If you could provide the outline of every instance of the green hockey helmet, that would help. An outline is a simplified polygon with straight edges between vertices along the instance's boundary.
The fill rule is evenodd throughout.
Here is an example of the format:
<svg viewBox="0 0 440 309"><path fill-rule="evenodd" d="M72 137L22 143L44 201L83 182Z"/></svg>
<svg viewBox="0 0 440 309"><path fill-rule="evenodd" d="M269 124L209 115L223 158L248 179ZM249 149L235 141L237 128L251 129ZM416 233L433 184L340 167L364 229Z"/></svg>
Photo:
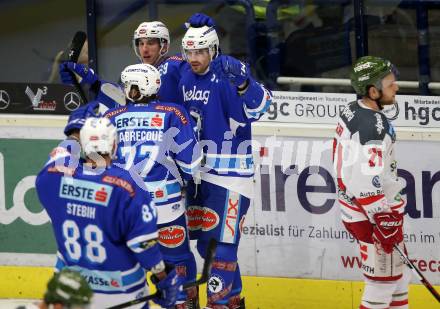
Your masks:
<svg viewBox="0 0 440 309"><path fill-rule="evenodd" d="M353 66L350 76L351 84L357 94L365 97L368 93L369 86L373 86L380 90L382 89L382 79L389 74L393 73L397 76L397 71L394 66L391 62L385 59L379 57L371 56L365 56L358 59Z"/></svg>
<svg viewBox="0 0 440 309"><path fill-rule="evenodd" d="M46 292L44 296L44 300L46 304L53 304L58 303L71 307L85 306L90 304L93 292L87 282L78 272L65 268L53 276L48 283Z"/></svg>

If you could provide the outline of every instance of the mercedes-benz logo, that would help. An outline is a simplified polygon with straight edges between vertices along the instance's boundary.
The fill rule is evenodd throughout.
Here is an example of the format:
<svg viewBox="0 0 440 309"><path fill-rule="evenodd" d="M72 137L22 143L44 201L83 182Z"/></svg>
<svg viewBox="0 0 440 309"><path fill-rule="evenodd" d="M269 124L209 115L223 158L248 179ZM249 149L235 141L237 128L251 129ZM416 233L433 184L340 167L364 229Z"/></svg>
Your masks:
<svg viewBox="0 0 440 309"><path fill-rule="evenodd" d="M9 106L10 102L10 97L8 93L4 90L0 90L0 111L1 109L5 109Z"/></svg>
<svg viewBox="0 0 440 309"><path fill-rule="evenodd" d="M80 105L81 100L78 94L74 92L70 92L65 95L63 100L64 102L64 106L65 106L67 110L72 111L76 110Z"/></svg>

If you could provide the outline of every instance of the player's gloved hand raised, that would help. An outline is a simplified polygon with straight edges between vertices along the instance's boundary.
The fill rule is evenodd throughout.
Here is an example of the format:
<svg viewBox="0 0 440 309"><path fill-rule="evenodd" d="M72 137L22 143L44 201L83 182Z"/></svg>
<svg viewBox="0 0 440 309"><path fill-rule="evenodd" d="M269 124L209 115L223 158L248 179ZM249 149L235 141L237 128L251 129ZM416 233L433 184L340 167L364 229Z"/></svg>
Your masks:
<svg viewBox="0 0 440 309"><path fill-rule="evenodd" d="M64 135L68 136L75 130L80 130L84 124L86 119L90 117L98 117L99 102L95 101L92 101L87 104L82 106L72 112L69 116L68 122L64 130Z"/></svg>
<svg viewBox="0 0 440 309"><path fill-rule="evenodd" d="M403 214L394 211L390 213L377 213L372 216L376 224L373 229L373 239L375 243L381 246L386 253L393 253L393 246L403 241Z"/></svg>
<svg viewBox="0 0 440 309"><path fill-rule="evenodd" d="M211 62L210 66L210 70L212 70L217 76L222 77L226 77L237 87L242 85L248 80L250 75L248 66L244 63L230 56L220 55Z"/></svg>
<svg viewBox="0 0 440 309"><path fill-rule="evenodd" d="M206 15L202 13L195 13L189 18L187 23L185 24L186 26L186 28L193 27L197 28L200 27L206 26L211 27L215 27L215 23L213 19L207 15Z"/></svg>
<svg viewBox="0 0 440 309"><path fill-rule="evenodd" d="M152 275L151 280L155 284L160 296L153 299L154 302L162 307L167 308L173 307L175 304L179 293L182 289L184 278L177 275L176 270L174 269L167 271L167 275L164 279L160 280L154 275Z"/></svg>
<svg viewBox="0 0 440 309"><path fill-rule="evenodd" d="M73 72L82 78L81 79L80 84L87 84L91 85L97 81L98 77L93 70L89 68L85 65L72 62L64 62L59 65L60 78L63 84L70 84L70 85L74 84L74 75L70 72Z"/></svg>

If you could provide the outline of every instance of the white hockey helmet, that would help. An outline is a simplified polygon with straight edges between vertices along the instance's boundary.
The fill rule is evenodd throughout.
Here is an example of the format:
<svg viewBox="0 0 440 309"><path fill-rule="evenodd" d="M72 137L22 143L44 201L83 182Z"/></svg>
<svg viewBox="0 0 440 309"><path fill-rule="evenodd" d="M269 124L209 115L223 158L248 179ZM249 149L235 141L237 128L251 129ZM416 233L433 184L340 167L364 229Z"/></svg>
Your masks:
<svg viewBox="0 0 440 309"><path fill-rule="evenodd" d="M161 47L160 52L161 56L165 55L168 51L169 47L170 43L170 37L168 28L162 22L158 21L154 21L150 22L142 22L134 32L132 43L134 51L138 58L142 60L142 58L139 53L138 48L138 40L143 38L147 39L148 38L155 38L159 39L160 45ZM165 41L168 46L166 49L164 46Z"/></svg>
<svg viewBox="0 0 440 309"><path fill-rule="evenodd" d="M114 150L116 142L116 129L107 117L99 118L91 117L87 118L83 126L80 131L80 141L82 149L87 156L93 153L96 153L113 155Z"/></svg>
<svg viewBox="0 0 440 309"><path fill-rule="evenodd" d="M219 48L219 39L216 30L212 27L205 26L196 28L190 27L185 34L182 40L182 53L186 59L186 55L185 51L188 50L208 49L212 60L217 57Z"/></svg>
<svg viewBox="0 0 440 309"><path fill-rule="evenodd" d="M142 96L136 100L138 101L144 97L149 97L158 93L159 89L161 85L161 80L159 71L152 65L142 63L128 66L122 71L121 76L121 80L124 86L125 97L131 101L134 101L129 95L132 86L137 86L141 95Z"/></svg>

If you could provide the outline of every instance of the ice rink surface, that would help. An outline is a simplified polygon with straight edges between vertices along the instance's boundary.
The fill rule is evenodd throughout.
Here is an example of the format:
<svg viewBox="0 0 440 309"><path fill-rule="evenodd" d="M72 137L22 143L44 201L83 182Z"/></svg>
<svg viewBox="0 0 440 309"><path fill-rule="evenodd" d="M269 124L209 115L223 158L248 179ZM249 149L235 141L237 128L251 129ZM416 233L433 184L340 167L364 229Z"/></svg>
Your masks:
<svg viewBox="0 0 440 309"><path fill-rule="evenodd" d="M31 303L38 304L39 300L31 299L0 299L0 309L14 309L18 307L19 306L23 306L33 304Z"/></svg>

